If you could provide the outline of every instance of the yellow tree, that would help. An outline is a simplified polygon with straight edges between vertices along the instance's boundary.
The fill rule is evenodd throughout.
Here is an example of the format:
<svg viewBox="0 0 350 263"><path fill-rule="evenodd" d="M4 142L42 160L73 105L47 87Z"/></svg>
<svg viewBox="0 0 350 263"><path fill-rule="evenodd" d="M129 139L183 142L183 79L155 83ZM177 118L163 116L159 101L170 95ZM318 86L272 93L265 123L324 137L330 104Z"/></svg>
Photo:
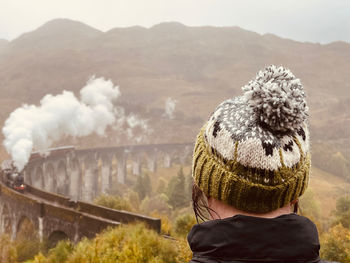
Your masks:
<svg viewBox="0 0 350 263"><path fill-rule="evenodd" d="M321 236L321 244L322 242L321 251L321 256L323 259L345 263L350 263L350 230L346 228L340 224L339 224L329 229L329 231L325 233Z"/></svg>

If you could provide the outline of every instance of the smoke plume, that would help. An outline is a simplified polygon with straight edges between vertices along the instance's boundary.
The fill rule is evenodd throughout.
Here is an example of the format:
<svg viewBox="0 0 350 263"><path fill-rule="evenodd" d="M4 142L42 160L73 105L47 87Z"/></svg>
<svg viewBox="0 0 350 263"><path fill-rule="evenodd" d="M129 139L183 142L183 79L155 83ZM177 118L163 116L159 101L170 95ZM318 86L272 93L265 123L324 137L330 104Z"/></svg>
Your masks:
<svg viewBox="0 0 350 263"><path fill-rule="evenodd" d="M92 77L80 91L80 99L75 96L72 91L64 91L57 96L47 95L42 98L39 106L31 105L24 105L11 113L9 117L5 122L3 132L5 139L3 143L7 151L11 156L16 167L21 171L27 163L33 149L43 151L51 146L55 142L61 139L69 136L78 137L86 136L95 133L101 136L104 135L107 127L112 125L115 130L122 126L129 125L130 116L125 116L125 112L123 108L116 106L116 102L121 94L118 86L114 86L111 80ZM132 125L145 125L147 130L146 122L136 118Z"/></svg>
<svg viewBox="0 0 350 263"><path fill-rule="evenodd" d="M174 113L176 106L177 101L176 100L171 98L172 97L168 97L165 103L165 116L169 118L170 119L174 119Z"/></svg>

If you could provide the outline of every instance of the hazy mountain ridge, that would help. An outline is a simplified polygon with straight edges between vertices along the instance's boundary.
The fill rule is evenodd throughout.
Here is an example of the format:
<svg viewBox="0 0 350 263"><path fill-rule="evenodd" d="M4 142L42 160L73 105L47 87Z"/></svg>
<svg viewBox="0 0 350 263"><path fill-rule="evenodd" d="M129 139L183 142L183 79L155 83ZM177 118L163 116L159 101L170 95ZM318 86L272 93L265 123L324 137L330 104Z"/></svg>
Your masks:
<svg viewBox="0 0 350 263"><path fill-rule="evenodd" d="M9 43L9 41L4 39L0 39L0 53L6 48Z"/></svg>
<svg viewBox="0 0 350 263"><path fill-rule="evenodd" d="M66 19L56 19L46 23L34 31L22 34L22 35L10 42L11 48L22 48L26 49L43 47L48 46L53 48L57 48L66 47L69 45L77 45L82 44L86 41L97 36L103 33L98 30L79 22Z"/></svg>
<svg viewBox="0 0 350 263"><path fill-rule="evenodd" d="M350 43L336 42L325 45L298 42L269 34L262 35L236 27L189 27L175 22L161 23L148 29L143 27L115 28L104 33L82 23L65 19L56 19L45 24L34 31L27 33L8 43L2 49L0 41L0 86L1 100L4 105L3 117L22 102L37 103L41 97L48 93L56 94L65 89L77 92L91 75L102 76L110 78L121 87L123 104L131 111L136 111L150 120L157 135L149 139L153 141L191 141L204 121L218 103L227 98L241 94L240 88L250 80L258 70L269 64L283 65L290 68L302 81L309 96L308 100L311 107L311 124L314 136L317 140L326 138L329 142L350 150L350 112L347 105L350 98L350 83L347 78L350 67ZM162 117L166 97L173 97L178 101L175 113L175 120L168 120Z"/></svg>
<svg viewBox="0 0 350 263"><path fill-rule="evenodd" d="M5 46L10 42L8 40L4 39L0 39L0 46Z"/></svg>

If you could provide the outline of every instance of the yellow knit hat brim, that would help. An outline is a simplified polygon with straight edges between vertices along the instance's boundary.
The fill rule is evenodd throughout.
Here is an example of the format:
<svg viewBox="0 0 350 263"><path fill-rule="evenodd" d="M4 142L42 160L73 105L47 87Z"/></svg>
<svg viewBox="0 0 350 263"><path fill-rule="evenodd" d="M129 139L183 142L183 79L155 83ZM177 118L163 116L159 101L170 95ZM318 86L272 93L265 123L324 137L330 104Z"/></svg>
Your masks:
<svg viewBox="0 0 350 263"><path fill-rule="evenodd" d="M301 149L300 159L299 163L292 168L282 167L273 172L273 176L284 179L282 183L279 179L277 183L265 183L257 182L254 178L261 177L264 171L255 169L251 170L249 167L245 167L234 160L223 161L211 152L205 141L204 136L205 129L203 128L197 137L193 158L192 175L196 184L204 193L208 197L212 197L236 208L243 211L259 213L265 213L275 210L288 204L303 194L307 187L309 179L309 173L311 162L309 153L303 154ZM300 144L296 141L297 144L300 148Z"/></svg>

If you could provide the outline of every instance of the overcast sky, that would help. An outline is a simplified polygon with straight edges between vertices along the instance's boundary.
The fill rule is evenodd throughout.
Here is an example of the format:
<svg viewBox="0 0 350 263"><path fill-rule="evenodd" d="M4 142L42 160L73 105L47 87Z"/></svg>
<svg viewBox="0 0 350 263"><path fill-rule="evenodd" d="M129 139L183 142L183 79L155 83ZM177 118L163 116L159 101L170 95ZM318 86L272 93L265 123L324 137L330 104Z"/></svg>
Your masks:
<svg viewBox="0 0 350 263"><path fill-rule="evenodd" d="M350 0L122 0L0 0L0 38L11 40L25 32L32 31L46 22L55 18L68 18L80 21L98 29L105 31L115 27L123 27L137 25L148 27L164 21L177 21L190 26L212 25L217 26L237 26L260 33L271 33L294 40L327 43L339 40L350 42Z"/></svg>

